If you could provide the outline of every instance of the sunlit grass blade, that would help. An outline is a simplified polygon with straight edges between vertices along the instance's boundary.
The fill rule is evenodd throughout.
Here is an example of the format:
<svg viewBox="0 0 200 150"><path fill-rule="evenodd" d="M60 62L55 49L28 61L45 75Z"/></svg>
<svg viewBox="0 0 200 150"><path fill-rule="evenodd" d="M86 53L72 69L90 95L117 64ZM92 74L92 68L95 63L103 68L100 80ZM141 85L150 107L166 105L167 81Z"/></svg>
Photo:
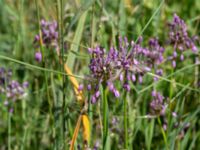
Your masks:
<svg viewBox="0 0 200 150"><path fill-rule="evenodd" d="M70 150L74 150L75 141L76 141L79 131L81 125L82 115L80 115L76 124L76 125L73 135L70 145Z"/></svg>
<svg viewBox="0 0 200 150"><path fill-rule="evenodd" d="M90 122L89 117L85 114L83 114L82 117L83 131L83 141L85 146L88 147L90 140Z"/></svg>

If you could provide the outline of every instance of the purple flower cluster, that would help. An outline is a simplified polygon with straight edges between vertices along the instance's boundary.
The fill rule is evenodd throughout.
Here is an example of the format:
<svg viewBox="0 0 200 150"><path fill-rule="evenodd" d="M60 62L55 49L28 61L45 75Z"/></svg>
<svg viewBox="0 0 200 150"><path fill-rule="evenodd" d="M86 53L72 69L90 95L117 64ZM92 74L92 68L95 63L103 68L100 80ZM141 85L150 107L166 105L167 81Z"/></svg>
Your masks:
<svg viewBox="0 0 200 150"><path fill-rule="evenodd" d="M58 48L58 26L56 21L49 22L44 20L41 20L40 24L41 28L41 36L40 38L40 34L36 35L34 41L34 42L37 48L40 44L44 45L47 48L52 48L57 50ZM42 58L42 53L39 51L38 50L35 54L35 59L37 62L41 62Z"/></svg>
<svg viewBox="0 0 200 150"><path fill-rule="evenodd" d="M12 72L11 70L7 70L3 68L0 68L0 95L4 101L4 105L8 106L10 109L11 112L12 110L12 106L15 101L22 98L22 97L26 95L26 90L28 86L28 82L25 82L21 84L17 81L16 80L12 80Z"/></svg>
<svg viewBox="0 0 200 150"><path fill-rule="evenodd" d="M35 36L34 44L35 43L37 43L37 46L39 46L39 43L42 42L42 44L48 48L51 46L53 47L57 47L58 45L58 30L57 32L58 26L56 21L49 22L44 20L41 20L40 24L41 28L41 38L39 34Z"/></svg>
<svg viewBox="0 0 200 150"><path fill-rule="evenodd" d="M162 47L159 43L157 38L151 38L149 41L146 56L148 60L147 64L150 68L154 69L155 74L156 74L160 76L164 75L163 74L163 70L160 68L158 68L159 64L161 64L162 63L164 59L163 55L165 51L164 47ZM156 81L159 79L155 77L154 80Z"/></svg>
<svg viewBox="0 0 200 150"><path fill-rule="evenodd" d="M194 39L190 37L189 36L187 31L187 27L184 21L185 20L180 19L175 13L174 15L173 22L169 23L170 32L169 33L169 39L170 43L173 47L174 48L173 55L168 58L172 61L172 65L175 69L176 65L176 60L177 60L179 56L181 58L179 58L182 62L184 59L183 51L190 49L194 52L198 51L197 50L197 47L195 46Z"/></svg>
<svg viewBox="0 0 200 150"><path fill-rule="evenodd" d="M119 91L115 88L115 84L118 79L126 91L130 91L130 82L134 83L137 82L142 83L142 78L146 71L150 71L152 67L162 62L163 58L162 53L163 55L164 49L158 43L157 39L151 39L149 43L149 48L145 48L141 46L142 38L139 39L137 43L135 43L132 41L129 43L126 37L123 40L120 36L119 41L119 49L113 47L112 46L108 52L105 49L98 46L94 49L90 48L88 50L92 57L89 66L90 72L91 74L92 84L87 85L90 87L89 90L93 89L94 93L91 100L94 104L100 95L99 86L101 84L108 88L115 96L115 97L119 97L120 95Z"/></svg>
<svg viewBox="0 0 200 150"><path fill-rule="evenodd" d="M149 41L148 46L149 44L148 50L146 55L149 59L148 65L150 66L148 67L154 68L153 64L154 65L157 65L163 62L164 58L163 59L163 54L165 50L161 45L160 47L160 45L157 38L151 38Z"/></svg>
<svg viewBox="0 0 200 150"><path fill-rule="evenodd" d="M153 98L150 104L151 114L156 115L163 115L165 114L166 106L164 103L164 99L165 99L159 92L153 91L152 92L152 96Z"/></svg>

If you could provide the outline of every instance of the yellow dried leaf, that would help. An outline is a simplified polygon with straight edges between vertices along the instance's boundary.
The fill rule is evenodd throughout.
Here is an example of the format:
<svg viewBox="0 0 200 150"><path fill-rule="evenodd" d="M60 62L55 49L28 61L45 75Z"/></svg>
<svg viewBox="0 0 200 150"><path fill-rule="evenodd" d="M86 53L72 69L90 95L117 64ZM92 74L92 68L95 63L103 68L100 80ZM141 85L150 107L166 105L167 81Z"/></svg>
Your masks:
<svg viewBox="0 0 200 150"><path fill-rule="evenodd" d="M88 145L90 138L90 122L88 116L85 114L82 115L83 130L83 135L84 143L85 141Z"/></svg>
<svg viewBox="0 0 200 150"><path fill-rule="evenodd" d="M71 76L69 76L69 78L73 85L76 96L78 101L83 102L84 102L84 97L82 91L78 91L79 84L78 83L78 82L75 77ZM64 64L64 68L67 74L72 75L73 75L71 71L66 64Z"/></svg>
<svg viewBox="0 0 200 150"><path fill-rule="evenodd" d="M74 150L74 145L77 138L80 127L82 118L82 115L80 115L77 122L76 127L73 134L72 140L70 146L70 150Z"/></svg>

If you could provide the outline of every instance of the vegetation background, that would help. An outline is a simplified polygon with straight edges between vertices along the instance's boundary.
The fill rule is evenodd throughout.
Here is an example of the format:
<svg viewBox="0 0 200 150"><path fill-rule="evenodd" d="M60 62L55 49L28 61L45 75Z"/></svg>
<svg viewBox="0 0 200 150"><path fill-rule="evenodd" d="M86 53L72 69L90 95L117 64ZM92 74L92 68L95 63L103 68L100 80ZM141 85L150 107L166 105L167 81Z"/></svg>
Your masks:
<svg viewBox="0 0 200 150"><path fill-rule="evenodd" d="M64 60L73 74L83 76L89 73L88 65L90 58L87 51L88 47L93 47L99 44L108 49L112 43L116 46L118 36L127 36L129 40L131 39L135 40L141 34L146 43L150 37L159 37L159 40L163 45L166 40L167 29L167 22L173 18L173 14L175 13L185 20L190 34L200 35L200 0L85 0L0 0L0 66L9 69L13 69L13 78L21 82L28 81L29 85L26 97L16 102L14 106L14 111L11 115L4 105L2 96L0 99L0 149L3 150L9 149L20 150L68 149L69 147L78 118L81 112L81 106L77 100L73 90L73 85L68 77L60 73L64 71L63 67L60 63L55 50L49 49L44 49L44 58L45 66L41 63L36 62L34 58L35 52L39 50L33 46L33 40L38 31L39 18L51 21L57 20L62 29L59 29L60 40L65 42ZM161 65L165 72L163 78L158 82L154 83L151 76L146 75L143 84L139 84L133 85L130 93L127 97L128 101L128 121L129 149L165 149L196 150L200 149L200 89L195 83L199 81L199 66L191 66L195 61L194 57L190 52L186 52L186 61L180 63L176 69L172 69L170 62ZM112 95L108 95L109 105L109 139L107 149L123 149L124 145L123 124L123 96L116 100ZM177 118L169 116L166 134L167 146L163 139L162 129L157 118L150 119L146 116L149 112L149 104L151 100L151 92L154 87L175 103L169 108L178 114ZM92 149L96 147L102 150L101 137L101 130L100 121L102 114L100 103L91 106L91 113L89 113L91 128L91 135L89 146ZM82 127L76 140L75 149L83 145ZM83 79L77 78L79 83L85 83ZM165 55L169 54L173 50L167 49ZM180 123L175 129L174 126L176 122ZM187 129L184 128L186 124L190 124ZM87 89L83 93L87 97ZM180 86L175 83L180 83L185 86ZM187 88L190 87L195 90Z"/></svg>

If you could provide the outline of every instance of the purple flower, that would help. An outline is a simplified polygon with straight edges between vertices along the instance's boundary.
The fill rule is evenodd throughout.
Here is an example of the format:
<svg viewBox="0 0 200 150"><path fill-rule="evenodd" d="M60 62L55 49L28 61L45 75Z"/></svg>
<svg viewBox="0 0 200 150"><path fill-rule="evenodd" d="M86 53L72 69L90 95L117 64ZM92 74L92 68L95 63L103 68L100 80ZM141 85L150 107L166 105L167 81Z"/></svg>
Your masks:
<svg viewBox="0 0 200 150"><path fill-rule="evenodd" d="M176 66L176 61L174 60L173 59L172 64L173 68L177 67Z"/></svg>
<svg viewBox="0 0 200 150"><path fill-rule="evenodd" d="M163 70L161 69L157 69L156 71L156 75L162 76L163 74ZM154 81L157 81L159 79L156 77L154 77Z"/></svg>
<svg viewBox="0 0 200 150"><path fill-rule="evenodd" d="M91 103L93 104L96 103L97 99L94 95L93 95L91 99Z"/></svg>
<svg viewBox="0 0 200 150"><path fill-rule="evenodd" d="M39 48L40 43L42 42L43 45L47 48L52 48L57 50L58 48L58 29L57 22L55 21L50 22L46 21L44 19L40 21L41 29L41 38L39 34L35 36L34 42L37 48L38 46Z"/></svg>
<svg viewBox="0 0 200 150"><path fill-rule="evenodd" d="M115 89L114 92L115 97L118 97L116 98L120 97L120 95L119 91Z"/></svg>
<svg viewBox="0 0 200 150"><path fill-rule="evenodd" d="M35 59L37 62L41 62L42 60L42 53L40 52L36 52L35 55Z"/></svg>
<svg viewBox="0 0 200 150"><path fill-rule="evenodd" d="M11 108L8 110L10 111L8 112L12 114L14 110L15 109Z"/></svg>
<svg viewBox="0 0 200 150"><path fill-rule="evenodd" d="M91 88L91 84L88 84L87 87L88 91L90 91L92 87Z"/></svg>
<svg viewBox="0 0 200 150"><path fill-rule="evenodd" d="M163 126L163 128L166 132L167 128L167 124L164 123Z"/></svg>
<svg viewBox="0 0 200 150"><path fill-rule="evenodd" d="M93 149L94 150L98 150L100 146L100 142L98 141L96 141L94 146Z"/></svg>
<svg viewBox="0 0 200 150"><path fill-rule="evenodd" d="M184 59L184 57L183 52L189 49L190 49L194 52L198 51L197 50L197 48L194 42L195 40L195 38L191 38L188 34L187 30L187 26L184 21L180 17L175 14L174 15L173 21L169 23L169 30L170 28L169 35L169 41L171 46L173 46L173 51L174 49L173 55L170 57L169 58L170 61L172 61L172 65L175 69L176 65L177 58L178 60L179 58L182 62ZM180 58L179 56L180 54Z"/></svg>
<svg viewBox="0 0 200 150"><path fill-rule="evenodd" d="M102 47L98 46L94 48L89 48L88 51L91 56L90 64L89 64L91 83L90 83L93 95L99 88L100 84L104 85L104 88L108 86L109 91L113 93L115 97L119 97L120 95L119 91L115 87L115 83L119 81L122 86L126 91L130 91L130 87L129 83L130 79L133 82L139 81L139 83L142 83L142 77L146 72L151 70L149 66L148 67L149 61L149 56L151 56L151 62L157 64L163 60L162 56L160 56L165 50L158 44L157 40L153 39L150 44L152 50L150 50L141 46L142 38L140 39L138 43L134 43L133 41L129 43L126 37L123 40L120 36L119 40L119 44L118 48L114 48L112 45L108 51ZM155 51L153 55L150 55L154 50L156 46L156 51L160 51L158 56ZM98 98L95 96L96 100ZM94 97L93 100L94 102Z"/></svg>
<svg viewBox="0 0 200 150"><path fill-rule="evenodd" d="M159 92L153 91L152 92L152 96L153 98L150 104L150 108L151 110L150 112L154 115L164 115L166 110L166 105L164 105L164 98Z"/></svg>
<svg viewBox="0 0 200 150"><path fill-rule="evenodd" d="M149 46L147 50L146 48L146 55L149 60L149 64L147 64L151 67L155 65L157 65L161 63L162 63L163 59L163 54L165 50L161 45L160 47L160 45L157 38L151 38L149 41Z"/></svg>
<svg viewBox="0 0 200 150"><path fill-rule="evenodd" d="M143 78L140 74L139 76L138 80L139 78L139 83L142 83L143 82Z"/></svg>
<svg viewBox="0 0 200 150"><path fill-rule="evenodd" d="M172 116L176 118L177 117L177 113L176 112L172 112Z"/></svg>
<svg viewBox="0 0 200 150"><path fill-rule="evenodd" d="M22 84L23 88L27 88L29 85L30 84L26 81Z"/></svg>
<svg viewBox="0 0 200 150"><path fill-rule="evenodd" d="M28 87L28 83L27 81L21 84L17 81L16 80L12 80L12 71L9 69L7 70L3 68L0 68L0 94L4 96L2 97L5 97L4 104L9 110L13 111L13 103L17 100L21 99L26 94L26 90Z"/></svg>
<svg viewBox="0 0 200 150"><path fill-rule="evenodd" d="M129 83L130 79L134 84L137 81L142 84L145 72L150 71L153 67L158 75L162 75L162 69L156 68L163 60L163 54L165 50L162 46L160 46L157 38L151 38L149 41L149 47L145 48L141 46L142 38L141 36L139 40L136 44L132 40L129 44L127 37L123 38L119 37L119 47L117 48L112 47L107 51L103 48L99 46L95 48L89 48L88 51L91 56L89 67L91 76L91 86L93 90L92 93L94 93L100 88L98 87L101 83L104 87L108 87L109 91L113 93L115 97L119 97L119 94L114 85L119 80L123 87L126 91L130 91L130 87Z"/></svg>
<svg viewBox="0 0 200 150"><path fill-rule="evenodd" d="M6 106L10 103L6 100L4 102L5 107Z"/></svg>
<svg viewBox="0 0 200 150"><path fill-rule="evenodd" d="M123 87L126 91L130 91L130 85L128 83L124 83Z"/></svg>
<svg viewBox="0 0 200 150"><path fill-rule="evenodd" d="M180 59L182 62L184 60L184 56L185 55L181 54Z"/></svg>
<svg viewBox="0 0 200 150"><path fill-rule="evenodd" d="M136 77L135 74L133 74L132 73L131 78L134 83L136 81Z"/></svg>
<svg viewBox="0 0 200 150"><path fill-rule="evenodd" d="M83 90L84 86L83 84L80 84L78 88L78 90L79 92Z"/></svg>

